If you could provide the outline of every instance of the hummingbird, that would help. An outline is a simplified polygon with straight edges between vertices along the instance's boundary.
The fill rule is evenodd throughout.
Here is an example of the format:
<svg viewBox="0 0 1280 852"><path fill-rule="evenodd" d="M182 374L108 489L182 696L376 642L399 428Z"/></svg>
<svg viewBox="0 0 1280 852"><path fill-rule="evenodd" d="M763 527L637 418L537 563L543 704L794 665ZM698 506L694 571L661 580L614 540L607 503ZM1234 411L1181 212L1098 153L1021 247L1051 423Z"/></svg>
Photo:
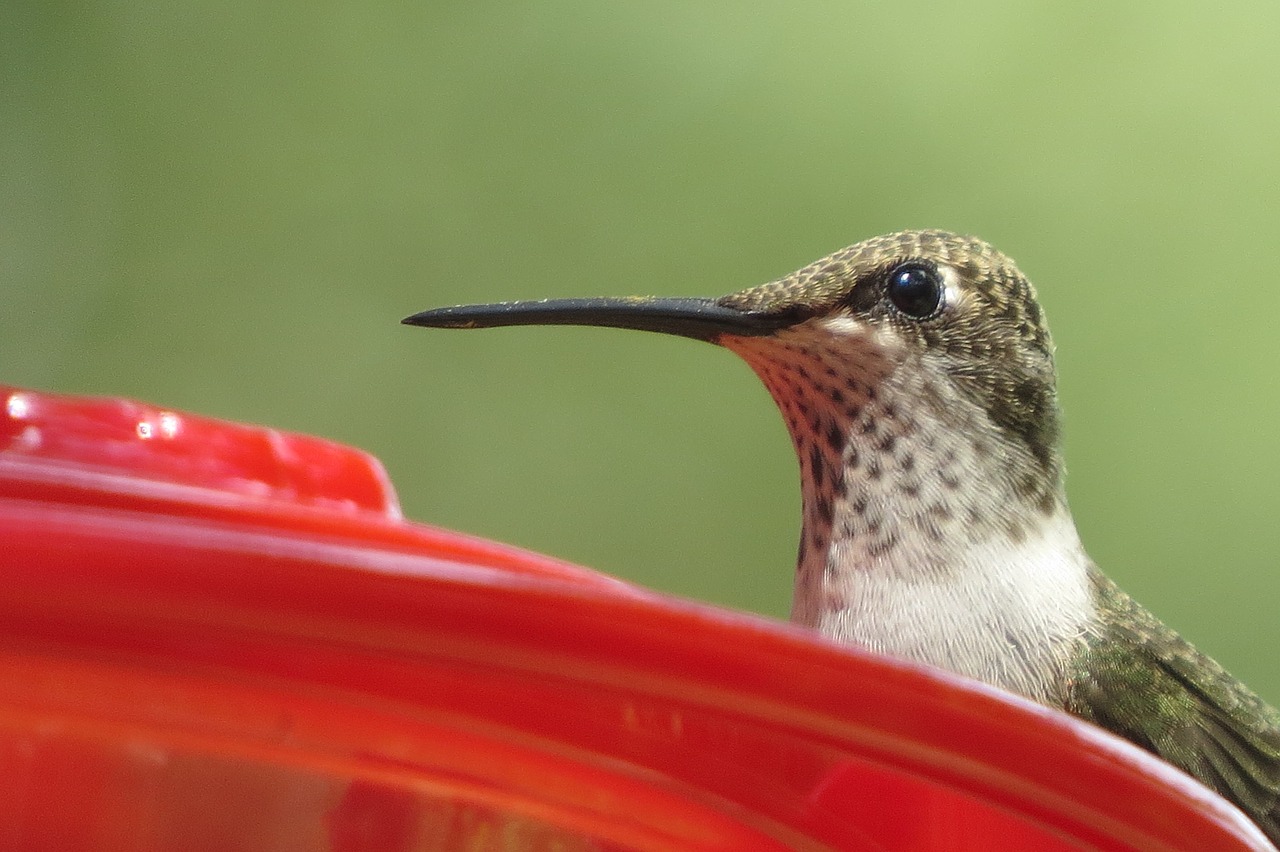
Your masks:
<svg viewBox="0 0 1280 852"><path fill-rule="evenodd" d="M715 343L739 355L762 380L785 420L801 467L802 517L791 618L836 641L974 678L1086 719L1156 754L1236 804L1272 839L1280 844L1280 713L1122 591L1091 560L1082 545L1066 500L1053 343L1033 286L1009 258L982 240L932 229L877 236L836 252L778 280L718 298L627 297L523 301L439 308L405 318L406 325L446 328L565 324L653 331Z"/></svg>

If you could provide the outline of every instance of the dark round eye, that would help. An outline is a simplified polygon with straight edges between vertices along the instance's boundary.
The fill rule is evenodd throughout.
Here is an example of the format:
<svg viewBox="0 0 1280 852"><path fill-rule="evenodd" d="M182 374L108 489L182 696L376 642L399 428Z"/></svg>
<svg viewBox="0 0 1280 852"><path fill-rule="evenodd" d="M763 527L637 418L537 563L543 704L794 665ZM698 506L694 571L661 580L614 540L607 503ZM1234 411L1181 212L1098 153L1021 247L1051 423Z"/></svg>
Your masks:
<svg viewBox="0 0 1280 852"><path fill-rule="evenodd" d="M940 309L943 299L943 283L937 270L931 266L916 262L907 262L895 267L890 273L887 285L887 295L890 301L899 312L913 319L921 320L930 318Z"/></svg>

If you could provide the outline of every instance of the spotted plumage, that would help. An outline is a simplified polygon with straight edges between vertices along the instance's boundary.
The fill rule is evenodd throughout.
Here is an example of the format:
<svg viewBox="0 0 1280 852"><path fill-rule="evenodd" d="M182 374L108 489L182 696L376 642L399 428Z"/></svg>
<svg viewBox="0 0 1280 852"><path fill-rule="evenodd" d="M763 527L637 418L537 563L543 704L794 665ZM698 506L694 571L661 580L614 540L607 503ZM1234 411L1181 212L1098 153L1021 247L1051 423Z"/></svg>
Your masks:
<svg viewBox="0 0 1280 852"><path fill-rule="evenodd" d="M431 310L405 320L410 324L453 327L559 323L642 329L708 340L736 352L756 372L776 402L791 434L801 469L803 508L792 618L840 641L958 672L1076 714L1151 750L1236 803L1274 840L1280 839L1280 714L1132 600L1096 568L1081 545L1065 498L1052 342L1033 288L1011 260L981 240L938 231L908 231L866 240L770 283L714 299L600 299L509 303Z"/></svg>

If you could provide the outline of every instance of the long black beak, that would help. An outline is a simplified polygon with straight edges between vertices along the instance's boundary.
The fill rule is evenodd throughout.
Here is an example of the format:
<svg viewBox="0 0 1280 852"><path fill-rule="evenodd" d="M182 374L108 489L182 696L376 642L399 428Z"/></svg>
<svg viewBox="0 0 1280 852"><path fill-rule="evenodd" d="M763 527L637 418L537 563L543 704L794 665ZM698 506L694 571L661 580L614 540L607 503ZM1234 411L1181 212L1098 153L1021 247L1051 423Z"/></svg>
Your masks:
<svg viewBox="0 0 1280 852"><path fill-rule="evenodd" d="M439 308L418 313L401 320L404 324L440 328L482 328L519 325L574 325L608 327L650 331L715 342L723 335L748 336L767 335L793 321L781 315L746 311L724 306L711 299L687 298L621 297L523 301Z"/></svg>

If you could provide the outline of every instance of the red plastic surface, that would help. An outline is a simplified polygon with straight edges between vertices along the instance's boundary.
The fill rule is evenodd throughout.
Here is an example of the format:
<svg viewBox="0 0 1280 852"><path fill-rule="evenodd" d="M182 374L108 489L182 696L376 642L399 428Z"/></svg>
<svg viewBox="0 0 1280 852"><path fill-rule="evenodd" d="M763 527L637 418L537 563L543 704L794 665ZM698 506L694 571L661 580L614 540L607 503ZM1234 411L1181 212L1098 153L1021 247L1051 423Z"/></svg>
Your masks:
<svg viewBox="0 0 1280 852"><path fill-rule="evenodd" d="M0 447L0 849L614 849L1027 849L1226 850L1270 848L1257 830L1225 802L1152 757L1083 723L959 679L832 646L786 625L668 598L554 560L403 521L382 468L367 455L317 439L200 418L127 401L72 398L0 388L6 407Z"/></svg>

